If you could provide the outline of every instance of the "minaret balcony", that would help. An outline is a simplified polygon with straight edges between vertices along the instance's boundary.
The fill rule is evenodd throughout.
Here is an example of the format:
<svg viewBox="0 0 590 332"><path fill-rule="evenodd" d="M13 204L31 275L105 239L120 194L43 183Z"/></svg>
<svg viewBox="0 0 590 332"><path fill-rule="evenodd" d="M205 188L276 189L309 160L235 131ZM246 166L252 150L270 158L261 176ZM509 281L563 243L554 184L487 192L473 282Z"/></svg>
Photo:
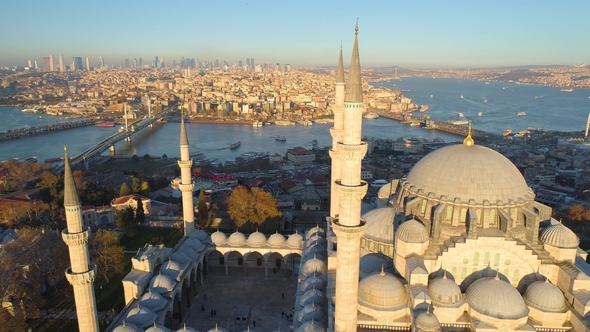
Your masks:
<svg viewBox="0 0 590 332"><path fill-rule="evenodd" d="M341 244L346 242L342 241L343 240L355 238L360 238L364 234L366 226L365 220L361 218L359 220L359 224L354 226L348 226L340 224L338 218L334 218L332 224L332 228L338 239L341 239L337 242Z"/></svg>
<svg viewBox="0 0 590 332"><path fill-rule="evenodd" d="M89 237L89 229L87 229L81 232L77 233L69 233L67 229L62 230L62 238L65 243L69 246L86 245L88 241Z"/></svg>
<svg viewBox="0 0 590 332"><path fill-rule="evenodd" d="M66 270L65 273L66 278L72 286L89 284L94 282L96 274L97 269L96 265L91 263L88 271L80 273L74 273L71 271L71 267Z"/></svg>
<svg viewBox="0 0 590 332"><path fill-rule="evenodd" d="M190 160L178 160L178 164L180 168L188 168L192 167L193 162L192 159L188 159Z"/></svg>
<svg viewBox="0 0 590 332"><path fill-rule="evenodd" d="M344 129L337 129L333 127L331 128L330 129L330 133L331 137L336 138L338 142L339 141L342 140L343 134Z"/></svg>
<svg viewBox="0 0 590 332"><path fill-rule="evenodd" d="M368 187L368 182L361 180L360 185L351 186L342 184L341 180L336 180L335 182L337 186L337 190L338 194L341 199L361 200L366 194Z"/></svg>
<svg viewBox="0 0 590 332"><path fill-rule="evenodd" d="M182 192L192 192L194 188L194 184L192 183L184 184L180 183L182 184L178 184L179 190Z"/></svg>
<svg viewBox="0 0 590 332"><path fill-rule="evenodd" d="M338 150L342 160L350 160L355 161L362 160L366 154L368 149L368 144L365 142L361 142L357 145L347 145L342 142L338 142Z"/></svg>

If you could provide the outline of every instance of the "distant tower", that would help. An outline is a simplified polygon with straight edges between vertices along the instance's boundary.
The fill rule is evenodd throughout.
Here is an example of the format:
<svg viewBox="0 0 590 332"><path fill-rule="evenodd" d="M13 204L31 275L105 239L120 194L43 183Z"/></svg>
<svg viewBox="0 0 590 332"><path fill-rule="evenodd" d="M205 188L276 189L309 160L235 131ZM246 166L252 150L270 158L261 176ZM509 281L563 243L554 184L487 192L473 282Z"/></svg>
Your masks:
<svg viewBox="0 0 590 332"><path fill-rule="evenodd" d="M140 56L139 61L139 66L141 69L142 65L142 59Z"/></svg>
<svg viewBox="0 0 590 332"><path fill-rule="evenodd" d="M103 57L99 57L99 68L103 68L104 66L104 61Z"/></svg>
<svg viewBox="0 0 590 332"><path fill-rule="evenodd" d="M66 213L67 228L62 231L62 238L68 247L71 265L65 272L67 280L73 287L78 321L79 331L90 332L99 332L96 304L93 284L96 272L96 266L90 262L88 246L89 230L82 222L81 205L76 189L75 183L70 166L66 149L64 148L64 205Z"/></svg>
<svg viewBox="0 0 590 332"><path fill-rule="evenodd" d="M344 101L344 124L342 141L338 143L338 153L341 157L342 166L340 179L337 183L340 205L338 218L331 224L338 240L337 255L335 313L335 332L348 332L357 330L359 268L360 254L360 240L365 230L365 225L361 218L361 202L367 190L367 183L361 180L361 162L367 150L367 144L361 141L363 104L362 85L358 44L358 22L355 31L355 37L348 81Z"/></svg>
<svg viewBox="0 0 590 332"><path fill-rule="evenodd" d="M38 69L38 64L36 60L34 62L34 68L37 69Z"/></svg>
<svg viewBox="0 0 590 332"><path fill-rule="evenodd" d="M86 71L90 71L89 57L85 57Z"/></svg>
<svg viewBox="0 0 590 332"><path fill-rule="evenodd" d="M49 57L43 57L44 64L44 68L42 68L46 71L50 71L50 62L51 58Z"/></svg>
<svg viewBox="0 0 590 332"><path fill-rule="evenodd" d="M59 62L60 72L64 72L65 70L63 59L63 55L60 55L59 58Z"/></svg>
<svg viewBox="0 0 590 332"><path fill-rule="evenodd" d="M126 59L124 60L125 68L129 68L130 67L130 63L129 59Z"/></svg>
<svg viewBox="0 0 590 332"><path fill-rule="evenodd" d="M189 155L189 146L186 129L184 121L184 114L181 115L180 148L180 159L178 163L181 173L181 183L179 184L179 188L182 194L182 199L185 235L186 236L190 236L195 227L194 216L193 191L194 187L191 174L192 161Z"/></svg>
<svg viewBox="0 0 590 332"><path fill-rule="evenodd" d="M28 60L27 64L29 65L26 67L31 68L32 68L32 61L30 60Z"/></svg>
<svg viewBox="0 0 590 332"><path fill-rule="evenodd" d="M585 137L587 138L589 133L590 125L590 113L589 113L587 121L587 124L585 133Z"/></svg>
<svg viewBox="0 0 590 332"><path fill-rule="evenodd" d="M332 159L331 164L331 196L330 215L333 219L338 217L339 201L339 196L337 192L338 187L335 182L341 178L341 161L338 152L338 143L342 141L343 129L344 125L343 121L345 85L342 50L342 44L340 48L339 60L336 74L335 93L335 101L333 109L334 117L334 126L331 130L332 142L332 150L330 150L330 155Z"/></svg>
<svg viewBox="0 0 590 332"><path fill-rule="evenodd" d="M54 70L54 64L53 57L51 54L49 57L49 71L53 72Z"/></svg>

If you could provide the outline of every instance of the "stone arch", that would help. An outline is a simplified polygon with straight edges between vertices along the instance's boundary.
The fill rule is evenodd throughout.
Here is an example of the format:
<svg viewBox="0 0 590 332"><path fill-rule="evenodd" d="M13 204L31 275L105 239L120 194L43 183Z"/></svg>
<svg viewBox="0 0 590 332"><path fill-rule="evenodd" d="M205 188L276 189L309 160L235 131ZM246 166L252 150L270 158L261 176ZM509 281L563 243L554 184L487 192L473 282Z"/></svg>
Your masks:
<svg viewBox="0 0 590 332"><path fill-rule="evenodd" d="M225 264L225 256L220 251L216 250L213 250L207 253L207 259L209 266L224 266Z"/></svg>
<svg viewBox="0 0 590 332"><path fill-rule="evenodd" d="M245 264L247 268L261 268L265 266L265 261L264 257L260 252L256 251L250 251L252 252L245 253L244 256L244 264Z"/></svg>
<svg viewBox="0 0 590 332"><path fill-rule="evenodd" d="M191 304L190 299L190 292L191 294L190 285L190 276L188 276L183 279L181 291L181 298L180 296L181 303L184 307L185 308L189 308Z"/></svg>
<svg viewBox="0 0 590 332"><path fill-rule="evenodd" d="M178 291L176 292L175 292L173 297L172 300L172 319L173 323L177 323L181 321L182 319L182 315L183 311L181 299L181 295Z"/></svg>
<svg viewBox="0 0 590 332"><path fill-rule="evenodd" d="M294 276L298 275L299 268L302 256L298 253L290 253L286 255L285 255L284 259L285 261L285 265L288 271L292 271Z"/></svg>
<svg viewBox="0 0 590 332"><path fill-rule="evenodd" d="M168 310L165 315L164 322L164 326L170 329L172 328L173 322L173 315L171 310Z"/></svg>
<svg viewBox="0 0 590 332"><path fill-rule="evenodd" d="M269 252L264 254L264 257L269 267L273 267L278 268L282 267L284 265L283 262L284 257L281 253L274 251L276 252Z"/></svg>

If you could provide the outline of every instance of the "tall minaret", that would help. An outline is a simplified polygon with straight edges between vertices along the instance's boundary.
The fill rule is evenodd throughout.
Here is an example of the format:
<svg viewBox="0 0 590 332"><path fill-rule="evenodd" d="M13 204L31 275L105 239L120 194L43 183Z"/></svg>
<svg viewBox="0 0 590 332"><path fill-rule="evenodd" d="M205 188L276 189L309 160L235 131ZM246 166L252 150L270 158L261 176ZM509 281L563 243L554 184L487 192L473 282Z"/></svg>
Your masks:
<svg viewBox="0 0 590 332"><path fill-rule="evenodd" d="M330 129L330 131L332 138L332 148L330 151L330 155L332 159L331 166L331 194L330 215L333 219L338 216L339 202L339 196L337 193L337 189L336 180L340 179L341 167L340 157L338 153L338 142L342 142L343 131L344 125L343 121L344 105L344 99L345 87L343 61L342 50L342 44L340 50L338 66L336 74L335 95L335 103L333 108L334 116L334 127Z"/></svg>
<svg viewBox="0 0 590 332"><path fill-rule="evenodd" d="M361 180L361 162L367 150L367 144L361 141L363 102L359 52L358 47L358 21L355 30L355 38L344 102L345 105L343 135L342 141L338 143L338 152L341 162L341 172L340 179L337 183L340 204L339 211L339 216L333 224L333 229L337 237L336 301L335 306L335 332L341 332L357 331L358 284L359 280L360 238L364 233L365 225L361 218L361 201L367 190L367 183Z"/></svg>
<svg viewBox="0 0 590 332"><path fill-rule="evenodd" d="M179 184L179 188L182 194L183 213L185 236L190 236L195 227L194 216L193 191L194 185L192 182L191 170L192 160L189 155L189 146L186 129L184 121L184 114L181 112L180 150L180 159L178 162L181 172L181 183Z"/></svg>
<svg viewBox="0 0 590 332"><path fill-rule="evenodd" d="M90 262L88 246L89 233L89 229L83 225L82 221L81 206L77 193L74 179L71 170L66 150L64 146L64 153L65 157L64 162L64 205L66 213L67 228L62 231L62 238L68 247L71 265L65 272L67 280L73 286L79 330L81 332L98 332L99 330L95 297L93 285L96 272L96 266Z"/></svg>

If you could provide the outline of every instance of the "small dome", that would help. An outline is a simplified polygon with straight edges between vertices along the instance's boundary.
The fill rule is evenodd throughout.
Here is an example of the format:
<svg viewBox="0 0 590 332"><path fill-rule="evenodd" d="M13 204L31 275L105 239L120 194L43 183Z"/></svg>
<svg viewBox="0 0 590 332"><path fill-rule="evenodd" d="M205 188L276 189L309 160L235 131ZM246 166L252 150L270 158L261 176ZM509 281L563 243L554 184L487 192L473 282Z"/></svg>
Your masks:
<svg viewBox="0 0 590 332"><path fill-rule="evenodd" d="M154 325L146 330L145 332L170 332L170 330L164 326L160 325L157 325L154 321Z"/></svg>
<svg viewBox="0 0 590 332"><path fill-rule="evenodd" d="M268 245L275 247L283 246L286 242L286 241L285 237L277 232L277 233L271 235L268 240Z"/></svg>
<svg viewBox="0 0 590 332"><path fill-rule="evenodd" d="M303 236L300 234L296 233L289 235L288 239L287 240L287 246L291 248L295 248L300 249L302 248L303 240Z"/></svg>
<svg viewBox="0 0 590 332"><path fill-rule="evenodd" d="M415 323L415 327L420 330L426 332L434 332L441 331L441 326L439 321L436 316L428 310L422 313L416 318Z"/></svg>
<svg viewBox="0 0 590 332"><path fill-rule="evenodd" d="M537 281L528 286L524 295L524 300L526 304L539 310L546 312L565 312L566 308L564 296L560 289L552 283L549 283L547 278L547 281Z"/></svg>
<svg viewBox="0 0 590 332"><path fill-rule="evenodd" d="M540 241L547 245L565 249L573 249L577 248L579 244L579 240L576 234L567 227L560 223L548 227L540 234Z"/></svg>
<svg viewBox="0 0 590 332"><path fill-rule="evenodd" d="M314 273L311 277L310 275L306 280L302 282L300 289L300 291L304 293L312 289L320 289L318 290L324 289L326 283L325 282L325 278L323 274Z"/></svg>
<svg viewBox="0 0 590 332"><path fill-rule="evenodd" d="M255 232L250 234L247 239L248 245L257 247L265 245L267 240L265 235L262 233L257 231Z"/></svg>
<svg viewBox="0 0 590 332"><path fill-rule="evenodd" d="M374 273L362 279L359 284L358 298L359 304L368 307L381 309L386 308L393 308L406 305L407 299L407 294L406 289L399 279L388 273L381 272L377 273Z"/></svg>
<svg viewBox="0 0 590 332"><path fill-rule="evenodd" d="M304 306L299 314L298 321L302 323L307 321L311 321L312 319L315 321L320 321L324 318L325 314L323 310L320 305L314 303Z"/></svg>
<svg viewBox="0 0 590 332"><path fill-rule="evenodd" d="M218 327L216 323L216 325L215 328L213 328L207 331L210 332L227 332L229 331L221 327Z"/></svg>
<svg viewBox="0 0 590 332"><path fill-rule="evenodd" d="M221 245L225 244L227 240L227 236L223 233L218 230L218 231L215 232L211 234L211 239L213 243L217 245Z"/></svg>
<svg viewBox="0 0 590 332"><path fill-rule="evenodd" d="M198 240L202 242L207 240L209 237L207 233L202 230L198 229L200 230L195 230L191 235L190 237L192 238L196 238Z"/></svg>
<svg viewBox="0 0 590 332"><path fill-rule="evenodd" d="M308 321L301 324L298 328L293 331L297 332L326 332L326 330L322 324L313 320L312 321Z"/></svg>
<svg viewBox="0 0 590 332"><path fill-rule="evenodd" d="M122 324L122 325L117 326L113 331L114 332L142 332L142 330L133 324L126 323L125 319Z"/></svg>
<svg viewBox="0 0 590 332"><path fill-rule="evenodd" d="M359 275L361 279L365 277L370 274L381 271L381 269L389 265L383 256L383 255L375 253L371 253L373 254L368 254L362 257L360 261L360 266Z"/></svg>
<svg viewBox="0 0 590 332"><path fill-rule="evenodd" d="M171 255L172 260L177 262L183 265L190 261L191 260L188 255L187 255L181 251L177 251Z"/></svg>
<svg viewBox="0 0 590 332"><path fill-rule="evenodd" d="M498 319L519 319L528 316L529 310L525 304L523 299L520 294L509 282L502 280L497 276L493 278L488 277L477 280L470 285L465 294L471 308L484 315Z"/></svg>
<svg viewBox="0 0 590 332"><path fill-rule="evenodd" d="M164 308L167 304L167 300L162 297L159 293L152 292L151 289L148 289L148 292L141 296L139 300L139 305L143 307L147 308L155 312L156 312Z"/></svg>
<svg viewBox="0 0 590 332"><path fill-rule="evenodd" d="M246 244L246 238L244 234L240 232L236 231L235 232L231 234L227 240L227 244L231 245L232 246L239 246L244 244L245 242Z"/></svg>
<svg viewBox="0 0 590 332"><path fill-rule="evenodd" d="M322 255L322 257L326 254L326 250L322 245L318 244L314 244L305 250L303 256L304 259L312 258L315 256Z"/></svg>
<svg viewBox="0 0 590 332"><path fill-rule="evenodd" d="M325 246L326 242L326 241L325 237L321 236L314 235L306 240L306 247L308 248L313 245L320 245Z"/></svg>
<svg viewBox="0 0 590 332"><path fill-rule="evenodd" d="M402 223L398 228L396 234L396 239L408 243L423 243L429 240L429 236L428 232L423 224L413 218L409 220Z"/></svg>
<svg viewBox="0 0 590 332"><path fill-rule="evenodd" d="M160 274L153 277L150 284L151 291L156 293L163 294L172 291L176 285L176 282L171 279L170 277L165 274Z"/></svg>
<svg viewBox="0 0 590 332"><path fill-rule="evenodd" d="M309 290L308 290L301 296L300 301L299 303L301 307L305 307L307 305L315 303L318 304L322 304L325 300L325 295L321 291L314 288L313 288Z"/></svg>
<svg viewBox="0 0 590 332"><path fill-rule="evenodd" d="M326 274L327 269L326 265L324 261L317 258L317 256L309 259L303 263L300 272L303 276L308 276L314 273L314 272L324 274Z"/></svg>
<svg viewBox="0 0 590 332"><path fill-rule="evenodd" d="M189 327L186 326L186 323L185 323L183 328L180 329L175 332L199 332L199 331L193 328Z"/></svg>
<svg viewBox="0 0 590 332"><path fill-rule="evenodd" d="M393 243L394 237L394 228L393 224L395 215L395 209L390 206L374 209L362 215L362 217L366 223L366 228L363 237L370 240L385 243Z"/></svg>
<svg viewBox="0 0 590 332"><path fill-rule="evenodd" d="M433 280L429 283L428 288L431 297L434 302L440 304L453 304L457 303L461 301L461 291L459 287L453 279L448 278L446 272L442 278L438 278Z"/></svg>
<svg viewBox="0 0 590 332"><path fill-rule="evenodd" d="M204 250L205 249L205 245L200 241L194 238L188 238L184 243L183 245L186 246L190 247L192 249L196 252L200 252Z"/></svg>
<svg viewBox="0 0 590 332"><path fill-rule="evenodd" d="M311 228L308 232L307 230L306 237L304 238L308 239L314 235L325 236L325 230L317 225L316 226L316 227Z"/></svg>
<svg viewBox="0 0 590 332"><path fill-rule="evenodd" d="M191 247L187 246L182 246L180 249L181 253L182 252L190 258L199 256L198 255L197 252L192 249Z"/></svg>
<svg viewBox="0 0 590 332"><path fill-rule="evenodd" d="M169 260L163 263L160 267L160 272L167 275L173 279L176 279L182 269L180 265L176 262L173 260L169 259Z"/></svg>
<svg viewBox="0 0 590 332"><path fill-rule="evenodd" d="M138 306L137 306L128 311L125 321L141 328L145 328L153 324L157 316L152 310Z"/></svg>

